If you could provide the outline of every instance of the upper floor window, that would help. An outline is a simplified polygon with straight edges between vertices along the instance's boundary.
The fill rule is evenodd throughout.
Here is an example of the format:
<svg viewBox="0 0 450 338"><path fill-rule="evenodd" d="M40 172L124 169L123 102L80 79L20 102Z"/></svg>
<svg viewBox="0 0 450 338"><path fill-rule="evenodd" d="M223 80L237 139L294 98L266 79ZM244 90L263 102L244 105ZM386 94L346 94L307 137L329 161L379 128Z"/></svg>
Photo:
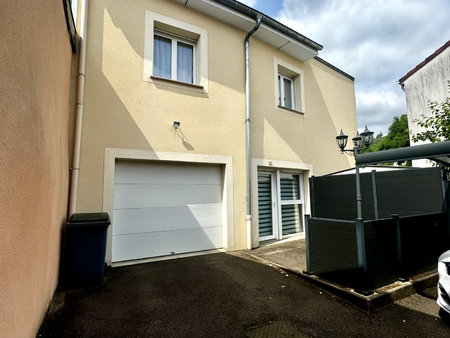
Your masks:
<svg viewBox="0 0 450 338"><path fill-rule="evenodd" d="M161 33L157 32L154 36L154 52L153 75L160 77L193 84L196 82L194 77L195 73L195 42Z"/></svg>
<svg viewBox="0 0 450 338"><path fill-rule="evenodd" d="M274 67L275 89L275 107L281 109L286 109L301 113L305 113L304 84L303 80L304 76L303 70L302 70L279 59L274 58Z"/></svg>
<svg viewBox="0 0 450 338"><path fill-rule="evenodd" d="M147 10L146 12L144 63L144 81L153 82L171 86L180 86L184 88L189 88L200 89L205 92L208 92L208 59L207 32L205 29L158 14Z"/></svg>
<svg viewBox="0 0 450 338"><path fill-rule="evenodd" d="M278 89L279 87L278 94L279 106L286 108L295 110L295 102L294 97L295 99L294 83L292 79L280 73L278 76Z"/></svg>

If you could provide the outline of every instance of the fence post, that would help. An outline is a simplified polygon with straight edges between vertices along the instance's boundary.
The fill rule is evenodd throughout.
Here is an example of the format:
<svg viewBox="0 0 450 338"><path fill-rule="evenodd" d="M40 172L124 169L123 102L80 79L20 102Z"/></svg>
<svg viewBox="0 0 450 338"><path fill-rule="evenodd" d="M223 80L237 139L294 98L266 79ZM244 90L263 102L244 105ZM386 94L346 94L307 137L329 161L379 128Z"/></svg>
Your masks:
<svg viewBox="0 0 450 338"><path fill-rule="evenodd" d="M402 245L402 236L401 232L400 219L398 214L392 214L391 216L395 223L396 230L396 234L397 256L398 264L399 268L400 276L398 279L403 282L407 281L409 280L404 261Z"/></svg>
<svg viewBox="0 0 450 338"><path fill-rule="evenodd" d="M448 182L447 178L448 172L442 165L441 168L441 183L443 198L443 211L445 211L447 216L447 245L450 245L450 216L449 218L450 207L449 203L450 203Z"/></svg>
<svg viewBox="0 0 450 338"><path fill-rule="evenodd" d="M376 175L376 170L372 170L371 174L372 182L373 199L374 209L374 213L375 219L379 219L378 203L377 198L377 194Z"/></svg>
<svg viewBox="0 0 450 338"><path fill-rule="evenodd" d="M311 176L309 180L310 186L310 197L311 215L312 217L316 217L317 216L315 210L315 188L314 184L315 176Z"/></svg>
<svg viewBox="0 0 450 338"><path fill-rule="evenodd" d="M309 234L310 228L310 215L305 215L305 242L306 246L305 250L306 254L306 273L308 274L312 274L311 268L310 255L310 247L309 242L310 238Z"/></svg>
<svg viewBox="0 0 450 338"><path fill-rule="evenodd" d="M358 266L362 274L362 281L361 288L355 288L355 291L359 293L367 296L373 294L373 292L370 287L369 284L367 267L366 244L366 239L364 222L362 218L357 218L355 223L356 229L357 250L358 258Z"/></svg>

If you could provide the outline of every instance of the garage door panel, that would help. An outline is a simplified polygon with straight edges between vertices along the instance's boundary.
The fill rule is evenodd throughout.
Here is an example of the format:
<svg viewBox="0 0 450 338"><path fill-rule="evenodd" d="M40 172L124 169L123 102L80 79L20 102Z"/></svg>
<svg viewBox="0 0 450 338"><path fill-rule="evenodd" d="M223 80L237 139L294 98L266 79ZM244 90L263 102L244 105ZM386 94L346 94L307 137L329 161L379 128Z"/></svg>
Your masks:
<svg viewBox="0 0 450 338"><path fill-rule="evenodd" d="M212 227L214 228L180 230L172 232L165 232L151 233L136 235L127 235L115 236L112 243L113 261L121 261L161 256L213 249L222 247L222 231L221 227Z"/></svg>
<svg viewBox="0 0 450 338"><path fill-rule="evenodd" d="M217 184L218 181L221 181L221 171L217 166L209 165L202 165L200 171L198 165L187 163L174 163L169 165L156 162L151 163L139 161L135 161L131 162L120 162L120 165L116 167L115 176L115 183L152 183L169 182L172 184L185 184L188 176L190 184Z"/></svg>
<svg viewBox="0 0 450 338"><path fill-rule="evenodd" d="M185 184L181 185L165 184L147 184L143 185L131 184L116 184L114 202L115 209L130 208L162 207L175 206L180 206L188 204L198 204L221 203L222 197L222 187L219 185L199 185Z"/></svg>
<svg viewBox="0 0 450 338"><path fill-rule="evenodd" d="M112 261L120 261L137 259L213 249L223 247L222 211L223 181L221 166L189 163L174 163L150 161L117 161L115 171L114 200L112 235Z"/></svg>
<svg viewBox="0 0 450 338"><path fill-rule="evenodd" d="M222 208L221 204L205 204L201 205L191 205L179 207L155 208L129 209L122 209L114 210L113 218L114 222L113 232L113 236L118 235L179 230L186 228L190 229L214 227L221 223L222 212Z"/></svg>

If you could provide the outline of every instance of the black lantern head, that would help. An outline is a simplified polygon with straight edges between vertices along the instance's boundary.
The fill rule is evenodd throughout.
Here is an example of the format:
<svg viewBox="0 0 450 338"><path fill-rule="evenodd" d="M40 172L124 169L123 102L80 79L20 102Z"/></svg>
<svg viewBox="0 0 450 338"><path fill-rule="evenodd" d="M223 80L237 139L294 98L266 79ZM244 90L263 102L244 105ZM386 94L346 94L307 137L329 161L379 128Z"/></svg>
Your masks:
<svg viewBox="0 0 450 338"><path fill-rule="evenodd" d="M361 133L361 137L363 145L367 147L373 142L373 136L374 132L368 130L367 126L366 124L365 130Z"/></svg>
<svg viewBox="0 0 450 338"><path fill-rule="evenodd" d="M343 133L342 128L341 131L339 135L335 137L338 145L342 152L344 150L347 144L348 138L348 136Z"/></svg>
<svg viewBox="0 0 450 338"><path fill-rule="evenodd" d="M354 138L352 138L353 143L356 148L360 148L361 146L361 141L362 139L358 131L356 135Z"/></svg>

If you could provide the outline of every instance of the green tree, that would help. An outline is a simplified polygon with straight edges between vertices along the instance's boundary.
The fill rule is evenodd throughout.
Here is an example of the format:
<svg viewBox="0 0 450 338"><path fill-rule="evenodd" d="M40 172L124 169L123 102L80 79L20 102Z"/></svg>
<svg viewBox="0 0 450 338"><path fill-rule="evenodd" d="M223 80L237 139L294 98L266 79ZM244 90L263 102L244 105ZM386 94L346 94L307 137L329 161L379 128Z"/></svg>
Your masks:
<svg viewBox="0 0 450 338"><path fill-rule="evenodd" d="M387 135L383 137L381 133L377 135L377 136L371 146L369 147L368 152L372 152L391 149L404 147L409 146L409 136L407 115L403 113L402 115L394 117L392 123L389 127Z"/></svg>
<svg viewBox="0 0 450 338"><path fill-rule="evenodd" d="M439 104L434 101L429 101L428 106L431 111L431 115L427 117L422 114L421 116L422 120L415 120L420 127L428 129L411 136L414 142L421 141L425 141L438 142L450 140L450 97L447 97L446 100ZM450 83L449 85L449 93L450 91Z"/></svg>

